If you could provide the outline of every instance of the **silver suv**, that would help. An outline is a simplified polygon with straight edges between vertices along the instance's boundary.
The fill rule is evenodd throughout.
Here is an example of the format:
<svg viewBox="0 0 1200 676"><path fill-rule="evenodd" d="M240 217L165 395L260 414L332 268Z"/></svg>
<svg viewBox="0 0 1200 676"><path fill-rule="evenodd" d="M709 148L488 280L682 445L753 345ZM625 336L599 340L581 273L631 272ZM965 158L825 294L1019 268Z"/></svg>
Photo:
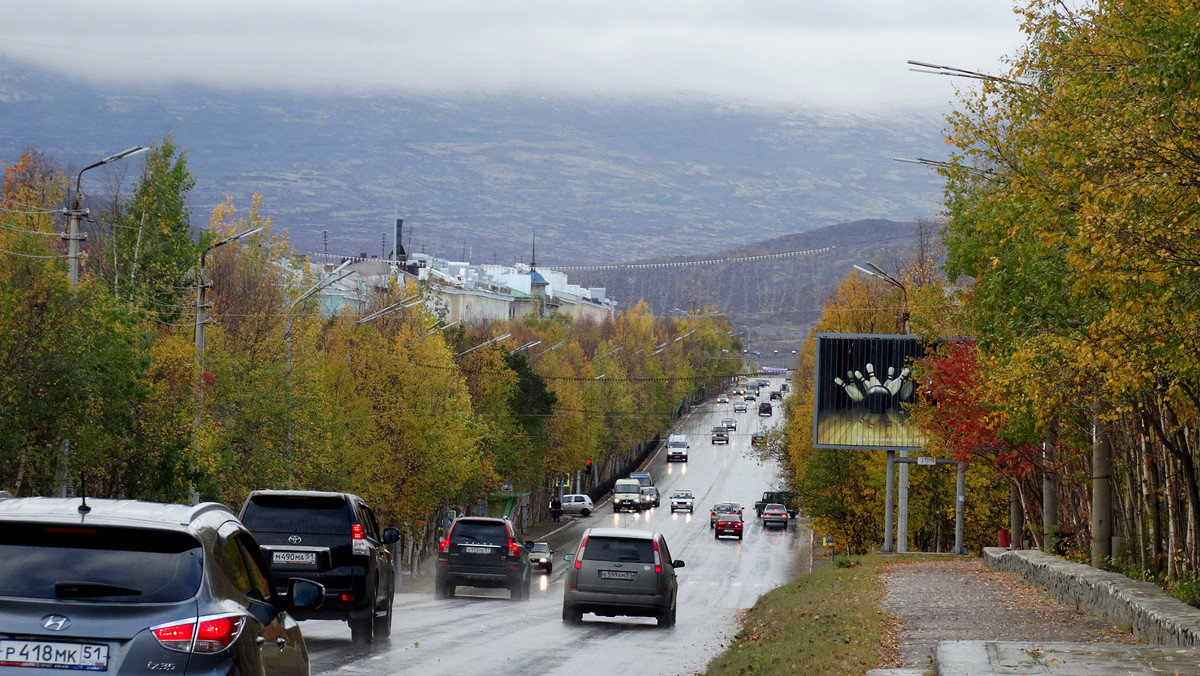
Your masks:
<svg viewBox="0 0 1200 676"><path fill-rule="evenodd" d="M602 616L642 616L655 617L660 627L674 626L676 619L677 585L675 570L684 566L683 560L673 560L662 533L641 530L616 528L591 528L585 531L576 554L566 556L565 560L573 565L569 568L564 593L562 618L565 623L578 625L587 611Z"/></svg>

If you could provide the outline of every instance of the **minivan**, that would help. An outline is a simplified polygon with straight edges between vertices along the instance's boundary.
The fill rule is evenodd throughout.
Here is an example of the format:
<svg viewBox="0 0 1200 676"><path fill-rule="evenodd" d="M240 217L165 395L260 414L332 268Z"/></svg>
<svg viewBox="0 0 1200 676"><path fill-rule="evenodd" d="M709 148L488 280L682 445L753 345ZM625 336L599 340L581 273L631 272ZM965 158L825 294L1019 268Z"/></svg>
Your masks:
<svg viewBox="0 0 1200 676"><path fill-rule="evenodd" d="M644 508L641 496L641 484L635 479L618 479L614 484L613 497L613 511L618 512L622 510L635 511L640 511Z"/></svg>
<svg viewBox="0 0 1200 676"><path fill-rule="evenodd" d="M604 616L643 616L656 618L660 627L674 626L676 619L678 585L675 570L684 566L684 561L672 559L665 539L661 533L643 530L616 528L590 528L584 532L576 554L564 557L570 565L565 583L562 617L566 624L580 624L584 612Z"/></svg>

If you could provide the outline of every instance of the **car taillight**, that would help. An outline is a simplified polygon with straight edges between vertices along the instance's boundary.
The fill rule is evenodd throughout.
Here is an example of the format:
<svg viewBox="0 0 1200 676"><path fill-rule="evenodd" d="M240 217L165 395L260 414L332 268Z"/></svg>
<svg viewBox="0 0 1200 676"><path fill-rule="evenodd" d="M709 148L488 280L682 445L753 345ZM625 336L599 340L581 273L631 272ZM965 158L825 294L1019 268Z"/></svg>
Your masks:
<svg viewBox="0 0 1200 676"><path fill-rule="evenodd" d="M361 540L364 538L364 534L363 527L359 524L352 524L351 527L352 535L352 539L357 540Z"/></svg>
<svg viewBox="0 0 1200 676"><path fill-rule="evenodd" d="M438 550L439 554L443 554L448 552L450 545L450 539L448 535L444 540L440 541L438 545Z"/></svg>
<svg viewBox="0 0 1200 676"><path fill-rule="evenodd" d="M201 617L191 621L168 624L151 628L151 632L163 647L169 650L188 653L217 653L226 649L236 640L245 624L244 616L233 614Z"/></svg>
<svg viewBox="0 0 1200 676"><path fill-rule="evenodd" d="M514 557L519 556L519 545L515 542L514 542L510 534L508 544L509 555Z"/></svg>
<svg viewBox="0 0 1200 676"><path fill-rule="evenodd" d="M575 556L574 565L575 569L580 569L583 558L583 555L587 541L587 537L582 538L582 539Z"/></svg>
<svg viewBox="0 0 1200 676"><path fill-rule="evenodd" d="M657 540L654 540L653 545L654 558L655 566L655 573L657 574L662 573L662 567L661 556Z"/></svg>

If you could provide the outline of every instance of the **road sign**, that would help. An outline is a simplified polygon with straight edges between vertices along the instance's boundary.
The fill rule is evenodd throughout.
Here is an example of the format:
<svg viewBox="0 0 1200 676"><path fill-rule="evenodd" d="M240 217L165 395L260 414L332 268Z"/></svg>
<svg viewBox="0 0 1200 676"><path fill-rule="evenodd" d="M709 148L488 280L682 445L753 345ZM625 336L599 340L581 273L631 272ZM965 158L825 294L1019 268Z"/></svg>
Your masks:
<svg viewBox="0 0 1200 676"><path fill-rule="evenodd" d="M926 457L922 456L917 458L917 465L923 465L932 466L936 464L936 459L932 457Z"/></svg>
<svg viewBox="0 0 1200 676"><path fill-rule="evenodd" d="M821 545L823 546L830 547L834 546L834 542L832 536L826 535L822 537Z"/></svg>

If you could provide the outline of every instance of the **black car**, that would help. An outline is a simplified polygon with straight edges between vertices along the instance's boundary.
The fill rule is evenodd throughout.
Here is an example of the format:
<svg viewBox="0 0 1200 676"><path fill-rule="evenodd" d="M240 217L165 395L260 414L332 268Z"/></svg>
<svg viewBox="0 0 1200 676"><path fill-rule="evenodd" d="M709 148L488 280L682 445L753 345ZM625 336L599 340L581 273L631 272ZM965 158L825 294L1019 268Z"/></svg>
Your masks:
<svg viewBox="0 0 1200 676"><path fill-rule="evenodd" d="M226 506L210 502L193 506L122 500L67 498L0 498L0 672L25 674L50 669L122 673L221 674L309 674L309 656L298 625L289 612L316 610L325 598L322 585L303 579L288 579L284 594L275 594L268 579L268 566L253 536Z"/></svg>
<svg viewBox="0 0 1200 676"><path fill-rule="evenodd" d="M534 545L533 541L521 542L512 523L507 519L487 517L461 517L453 522L447 535L439 544L435 577L435 596L440 599L455 596L457 585L486 588L508 588L511 600L528 600L530 591L531 575L529 551Z"/></svg>
<svg viewBox="0 0 1200 676"><path fill-rule="evenodd" d="M758 412L759 416L772 416L773 408L769 401L760 404Z"/></svg>
<svg viewBox="0 0 1200 676"><path fill-rule="evenodd" d="M373 512L363 499L350 493L307 491L259 490L251 493L242 507L240 519L254 534L271 566L271 580L277 592L282 592L289 577L298 575L322 583L329 594L325 603L319 610L296 614L301 619L335 619L348 621L354 642L370 642L377 636L384 638L390 635L395 579L394 554L385 546L399 540L399 530L391 528L381 531Z"/></svg>

